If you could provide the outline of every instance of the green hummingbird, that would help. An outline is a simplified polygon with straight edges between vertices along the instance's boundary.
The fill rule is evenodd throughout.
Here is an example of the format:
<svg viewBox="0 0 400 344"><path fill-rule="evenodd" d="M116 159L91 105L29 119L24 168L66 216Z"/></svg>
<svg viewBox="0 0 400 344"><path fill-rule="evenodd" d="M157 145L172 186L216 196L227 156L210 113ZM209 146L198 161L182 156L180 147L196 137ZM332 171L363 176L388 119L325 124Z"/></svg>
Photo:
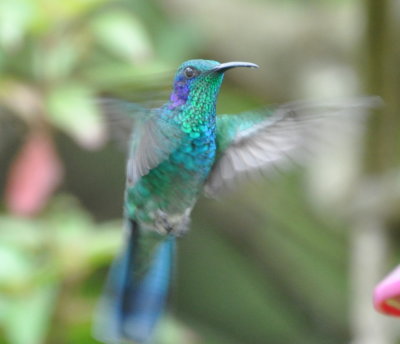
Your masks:
<svg viewBox="0 0 400 344"><path fill-rule="evenodd" d="M169 287L176 239L188 230L192 210L202 193L213 197L239 178L252 172L281 166L307 149L309 138L309 129L315 126L321 113L340 110L344 106L315 104L304 102L288 104L272 110L231 115L216 115L216 103L225 72L233 68L241 67L258 68L256 64L245 62L220 63L212 60L190 60L183 63L176 72L169 101L159 108L139 112L135 104L125 104L122 111L128 112L135 121L128 158L124 208L126 244L124 251L112 266L100 308L95 334L101 340L107 343L147 342L151 339L154 328L164 308ZM354 104L346 104L345 108L370 106L364 98Z"/></svg>

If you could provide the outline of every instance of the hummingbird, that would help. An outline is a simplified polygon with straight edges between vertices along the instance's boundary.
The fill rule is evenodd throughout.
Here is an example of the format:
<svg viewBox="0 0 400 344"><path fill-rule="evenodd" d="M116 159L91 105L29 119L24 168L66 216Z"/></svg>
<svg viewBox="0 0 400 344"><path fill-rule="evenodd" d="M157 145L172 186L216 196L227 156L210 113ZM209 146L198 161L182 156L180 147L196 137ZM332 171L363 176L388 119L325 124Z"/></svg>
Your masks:
<svg viewBox="0 0 400 344"><path fill-rule="evenodd" d="M174 263L176 239L186 233L189 227L191 212L199 197L204 193L209 196L215 197L243 176L259 171L278 168L301 155L309 145L309 128L314 128L321 118L330 117L324 113L341 111L344 107L356 109L370 106L371 101L365 98L344 105L300 102L283 105L273 110L227 115L216 115L217 99L224 76L227 71L237 67L258 68L257 64L246 62L233 62L221 63L211 60L190 60L183 63L176 72L169 100L159 108L138 111L138 105L126 103L122 108L134 122L127 164L124 209L125 246L123 252L112 264L99 310L95 334L98 339L106 343L145 343L150 341L156 325L165 307Z"/></svg>

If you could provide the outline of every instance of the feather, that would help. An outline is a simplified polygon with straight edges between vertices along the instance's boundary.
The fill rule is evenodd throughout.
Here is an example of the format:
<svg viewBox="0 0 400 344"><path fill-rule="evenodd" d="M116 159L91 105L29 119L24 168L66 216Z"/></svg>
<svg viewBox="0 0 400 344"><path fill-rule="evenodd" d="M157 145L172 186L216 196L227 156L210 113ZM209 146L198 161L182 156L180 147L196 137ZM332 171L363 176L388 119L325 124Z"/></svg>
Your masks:
<svg viewBox="0 0 400 344"><path fill-rule="evenodd" d="M157 109L149 113L147 118L141 121L134 129L132 136L132 147L127 164L127 183L129 187L133 186L140 178L145 175L153 168L168 157L179 145L184 134L180 127L165 120L156 113L161 110Z"/></svg>
<svg viewBox="0 0 400 344"><path fill-rule="evenodd" d="M102 109L112 138L120 143L124 146L129 146L129 153L127 165L127 182L129 186L133 186L139 178L147 174L153 168L166 158L178 147L180 140L184 134L178 126L164 119L160 116L161 108L152 109L144 107L140 104L112 99L101 99L98 102Z"/></svg>
<svg viewBox="0 0 400 344"><path fill-rule="evenodd" d="M362 97L343 101L319 102L304 101L294 102L278 107L275 111L267 110L259 112L249 112L237 115L222 115L217 118L217 143L218 149L216 161L206 182L204 190L207 196L214 197L236 180L238 176L248 175L258 169L266 170L279 169L288 165L305 161L306 156L312 154L312 149L324 141L320 134L324 126L329 125L333 128L337 124L349 119L353 119L355 114L365 114L368 110L381 104L380 97Z"/></svg>
<svg viewBox="0 0 400 344"><path fill-rule="evenodd" d="M99 305L94 331L95 337L104 342L111 344L130 343L135 342L139 343L148 342L152 335L153 329L158 319L162 314L168 293L172 269L175 241L174 237L158 236L156 233L141 229L135 221L129 221L128 226L127 246L123 254L113 263L102 299Z"/></svg>

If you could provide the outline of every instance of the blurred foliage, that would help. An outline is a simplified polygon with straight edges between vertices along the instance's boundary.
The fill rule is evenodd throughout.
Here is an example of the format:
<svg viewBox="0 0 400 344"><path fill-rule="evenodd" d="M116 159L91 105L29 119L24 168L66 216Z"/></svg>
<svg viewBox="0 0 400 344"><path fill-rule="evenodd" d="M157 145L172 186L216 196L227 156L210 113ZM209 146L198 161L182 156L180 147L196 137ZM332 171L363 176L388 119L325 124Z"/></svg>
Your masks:
<svg viewBox="0 0 400 344"><path fill-rule="evenodd" d="M73 196L59 196L49 199L63 176L66 187L74 172L72 168L74 163L63 156L61 166L58 158L59 152L64 153L65 142L72 151L65 153L73 157L84 151L101 148L107 138L107 129L97 107L95 97L101 93L110 93L116 88L130 87L130 91L153 86L150 74L159 75L169 69L170 60L176 61L189 46L190 30L180 30L178 24L171 25L153 2L121 2L105 0L79 1L63 1L5 0L0 3L0 62L1 142L0 146L1 182L5 187L5 202L11 213L0 216L1 230L0 255L0 343L31 344L50 342L94 342L90 334L90 323L94 305L100 294L104 271L95 285L88 277L109 264L120 244L121 222L96 224ZM88 176L92 195L96 187L92 166L79 181ZM166 40L161 37L174 37L175 52L165 49ZM80 149L58 132L63 132L85 150ZM121 204L122 190L118 188L117 205ZM149 27L144 23L149 17L156 24ZM121 167L124 161L124 154L117 154ZM104 169L104 160L100 157L96 164ZM124 174L120 167L117 171L122 182ZM14 115L22 121L23 126L13 120ZM178 337L168 327L172 339ZM58 142L58 148L53 148L55 138ZM110 179L110 188L116 187Z"/></svg>
<svg viewBox="0 0 400 344"><path fill-rule="evenodd" d="M55 310L54 306L58 304L57 298L62 295L64 287L82 284L92 271L107 264L119 246L119 240L116 235L116 229L120 227L121 223L104 223L100 225L94 223L90 216L80 208L76 201L69 196L59 196L40 217L34 220L13 217L5 215L0 218L0 225L2 229L2 235L0 255L0 272L1 307L0 318L2 325L2 338L6 339L5 343L43 343L51 327L51 323ZM78 306L85 308L85 302Z"/></svg>
<svg viewBox="0 0 400 344"><path fill-rule="evenodd" d="M278 1L185 1L41 0L1 0L0 5L0 186L4 199L0 206L0 344L97 343L91 336L91 321L108 266L119 249L121 237L121 215L124 180L124 153L108 143L108 128L98 109L97 96L118 96L143 102L157 101L169 87L171 72L183 60L196 57L229 60L248 60L267 67L257 75L238 71L227 77L218 106L219 112L237 112L261 104L299 97L352 94L362 89L355 65L360 54L364 14L355 0L305 1L296 0ZM177 274L170 308L156 335L155 344L197 343L281 343L328 344L348 342L350 337L348 276L349 224L334 212L321 215L310 205L301 171L296 169L268 182L244 186L221 202L201 201L194 213L192 231L180 241ZM45 150L33 138L43 139L51 149ZM42 175L43 166L53 173Z"/></svg>

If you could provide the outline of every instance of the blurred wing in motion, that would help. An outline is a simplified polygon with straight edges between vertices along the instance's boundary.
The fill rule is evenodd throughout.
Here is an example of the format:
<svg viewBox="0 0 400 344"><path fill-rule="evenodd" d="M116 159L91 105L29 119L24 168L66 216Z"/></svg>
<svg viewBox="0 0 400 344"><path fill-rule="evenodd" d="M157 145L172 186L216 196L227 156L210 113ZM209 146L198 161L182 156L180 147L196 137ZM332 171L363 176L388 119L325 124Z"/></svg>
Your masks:
<svg viewBox="0 0 400 344"><path fill-rule="evenodd" d="M357 114L366 114L368 110L381 104L380 97L362 97L344 101L320 102L303 101L291 103L281 106L276 109L257 113L246 113L235 115L222 115L217 117L217 158L205 186L205 194L211 197L215 196L239 178L246 176L256 171L268 171L280 170L294 162L302 163L314 147L323 143L324 139L321 135L321 129L328 125L334 130L336 125Z"/></svg>
<svg viewBox="0 0 400 344"><path fill-rule="evenodd" d="M122 148L127 149L128 145L134 126L137 122L146 118L150 114L152 110L137 103L108 98L102 98L97 101L98 106L99 106L104 117L107 128L109 133L109 137L114 141L119 143Z"/></svg>
<svg viewBox="0 0 400 344"><path fill-rule="evenodd" d="M111 137L122 144L122 146L127 147L129 151L127 166L127 179L129 186L133 186L140 177L148 173L150 169L156 166L167 157L170 153L174 151L179 144L183 134L179 127L163 119L160 115L160 109L149 109L135 103L110 99L104 99L100 103L107 121L107 125Z"/></svg>
<svg viewBox="0 0 400 344"><path fill-rule="evenodd" d="M146 92L135 92L135 101L130 101L105 97L97 99L96 103L100 109L107 127L110 139L120 144L122 148L126 149L133 129L137 122L145 119L156 109L162 106L170 94L160 91L148 91Z"/></svg>
<svg viewBox="0 0 400 344"><path fill-rule="evenodd" d="M147 118L139 122L135 127L132 133L131 144L132 145L127 164L127 178L128 184L131 188L140 178L145 175L153 168L168 157L179 145L184 134L180 127L170 123L162 118L159 114L160 110L156 109L149 113Z"/></svg>

